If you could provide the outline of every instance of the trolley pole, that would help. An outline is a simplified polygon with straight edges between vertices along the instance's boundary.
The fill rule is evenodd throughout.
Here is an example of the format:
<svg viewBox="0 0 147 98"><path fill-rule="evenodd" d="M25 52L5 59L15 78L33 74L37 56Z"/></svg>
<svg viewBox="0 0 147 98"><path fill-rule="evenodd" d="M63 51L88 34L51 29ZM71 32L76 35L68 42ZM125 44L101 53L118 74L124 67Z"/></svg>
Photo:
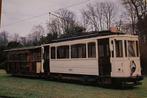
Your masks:
<svg viewBox="0 0 147 98"><path fill-rule="evenodd" d="M51 15L55 17L59 18L65 21L69 21L68 20L62 17L51 12L49 12L49 17ZM71 22L70 20L69 22Z"/></svg>
<svg viewBox="0 0 147 98"><path fill-rule="evenodd" d="M67 20L67 19L61 16L55 14L51 12L49 12L49 16L50 18L50 14L51 15L64 21L65 22L70 23L68 24L72 24L72 21L71 20ZM49 19L49 20L50 20L51 19Z"/></svg>

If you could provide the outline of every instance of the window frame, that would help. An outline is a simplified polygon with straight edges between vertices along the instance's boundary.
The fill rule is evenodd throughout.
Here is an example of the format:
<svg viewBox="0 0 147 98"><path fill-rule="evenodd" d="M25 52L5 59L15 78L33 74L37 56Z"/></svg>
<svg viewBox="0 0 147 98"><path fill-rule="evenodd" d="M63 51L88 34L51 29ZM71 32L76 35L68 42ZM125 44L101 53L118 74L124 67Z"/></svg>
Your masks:
<svg viewBox="0 0 147 98"><path fill-rule="evenodd" d="M96 58L96 42L89 42L87 43L87 58ZM93 53L93 46L94 46L94 53ZM92 45L90 46L90 44L93 44L93 46ZM94 54L94 55L93 54Z"/></svg>
<svg viewBox="0 0 147 98"><path fill-rule="evenodd" d="M136 42L139 42L135 40L127 40L127 57L139 57L139 54L137 55L137 47L139 49L139 46L137 46ZM133 49L134 49L134 56L129 55L129 42L132 42L133 44L132 45L133 45ZM138 43L138 45L140 44ZM138 53L139 53L139 52Z"/></svg>
<svg viewBox="0 0 147 98"><path fill-rule="evenodd" d="M116 58L123 58L124 57L124 53L123 53L124 51L123 51L124 49L123 47L125 46L123 45L123 40L120 39L115 39L114 41L115 41L114 43L115 43L115 56ZM118 45L119 45L118 49L117 49L117 44L116 44L116 41L118 41L121 42L121 46L120 43ZM119 53L119 55L117 55L117 52L121 52L121 53ZM121 50L120 50L121 49ZM118 51L117 50L118 50Z"/></svg>
<svg viewBox="0 0 147 98"><path fill-rule="evenodd" d="M87 50L86 47L87 47L86 43L77 43L77 44L73 44L71 45L71 59L74 59L74 58L83 58L84 59L84 58L87 58L86 54L87 55ZM73 52L73 49L75 50L75 52ZM81 56L79 55L82 54ZM84 53L83 50L84 50ZM82 50L81 50L82 49ZM82 51L82 52L81 51ZM81 53L80 52L81 52ZM80 54L79 53L80 53ZM74 54L74 55L73 55ZM84 54L84 55L83 55Z"/></svg>
<svg viewBox="0 0 147 98"><path fill-rule="evenodd" d="M69 59L70 58L70 55L69 55L70 53L69 53L70 51L69 50L70 49L70 46L68 45L57 46L56 54L57 54L57 57L56 57L57 59ZM60 50L58 50L59 48ZM67 48L69 48L67 49ZM62 54L63 54L63 55ZM62 56L61 56L62 55Z"/></svg>

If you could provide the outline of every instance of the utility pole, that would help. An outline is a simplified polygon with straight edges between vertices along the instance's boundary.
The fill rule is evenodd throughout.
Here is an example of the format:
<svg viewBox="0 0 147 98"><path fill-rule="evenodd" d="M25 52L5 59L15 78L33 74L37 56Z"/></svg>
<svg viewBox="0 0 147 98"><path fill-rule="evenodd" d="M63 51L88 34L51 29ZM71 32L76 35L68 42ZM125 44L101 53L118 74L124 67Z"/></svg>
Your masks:
<svg viewBox="0 0 147 98"><path fill-rule="evenodd" d="M0 0L0 24L1 26L1 21L2 9L2 0Z"/></svg>

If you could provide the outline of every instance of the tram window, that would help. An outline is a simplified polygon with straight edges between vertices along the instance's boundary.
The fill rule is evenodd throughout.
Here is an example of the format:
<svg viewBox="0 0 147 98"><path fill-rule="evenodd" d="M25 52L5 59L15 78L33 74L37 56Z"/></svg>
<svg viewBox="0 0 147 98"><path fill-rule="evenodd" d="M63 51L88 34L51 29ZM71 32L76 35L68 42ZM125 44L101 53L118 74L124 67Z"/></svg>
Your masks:
<svg viewBox="0 0 147 98"><path fill-rule="evenodd" d="M60 59L65 58L69 58L69 46L60 46L58 47L57 48L57 58Z"/></svg>
<svg viewBox="0 0 147 98"><path fill-rule="evenodd" d="M71 58L86 58L86 44L75 44L77 45L72 45L71 48Z"/></svg>
<svg viewBox="0 0 147 98"><path fill-rule="evenodd" d="M89 43L88 44L88 56L89 58L93 58L96 57L96 50L95 43L93 42Z"/></svg>
<svg viewBox="0 0 147 98"><path fill-rule="evenodd" d="M135 57L136 55L136 46L135 48L136 44L135 46L135 41L128 41L128 57Z"/></svg>
<svg viewBox="0 0 147 98"><path fill-rule="evenodd" d="M121 40L117 40L115 41L116 53L116 57L123 57L123 48L122 41Z"/></svg>
<svg viewBox="0 0 147 98"><path fill-rule="evenodd" d="M55 47L51 47L51 59L55 59Z"/></svg>
<svg viewBox="0 0 147 98"><path fill-rule="evenodd" d="M71 58L77 58L77 54L78 55L77 49L75 45L71 46Z"/></svg>

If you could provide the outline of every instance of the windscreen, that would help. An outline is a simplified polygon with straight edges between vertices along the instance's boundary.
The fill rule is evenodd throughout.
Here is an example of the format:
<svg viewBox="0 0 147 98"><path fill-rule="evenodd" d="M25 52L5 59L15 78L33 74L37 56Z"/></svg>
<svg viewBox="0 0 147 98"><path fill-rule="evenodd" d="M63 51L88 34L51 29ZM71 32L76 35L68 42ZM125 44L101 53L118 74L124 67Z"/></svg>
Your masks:
<svg viewBox="0 0 147 98"><path fill-rule="evenodd" d="M116 50L115 48L116 52L116 57L123 57L123 45L122 40L115 40L115 46Z"/></svg>
<svg viewBox="0 0 147 98"><path fill-rule="evenodd" d="M138 47L136 43L136 41L128 41L128 57L136 57L137 55L137 47Z"/></svg>

